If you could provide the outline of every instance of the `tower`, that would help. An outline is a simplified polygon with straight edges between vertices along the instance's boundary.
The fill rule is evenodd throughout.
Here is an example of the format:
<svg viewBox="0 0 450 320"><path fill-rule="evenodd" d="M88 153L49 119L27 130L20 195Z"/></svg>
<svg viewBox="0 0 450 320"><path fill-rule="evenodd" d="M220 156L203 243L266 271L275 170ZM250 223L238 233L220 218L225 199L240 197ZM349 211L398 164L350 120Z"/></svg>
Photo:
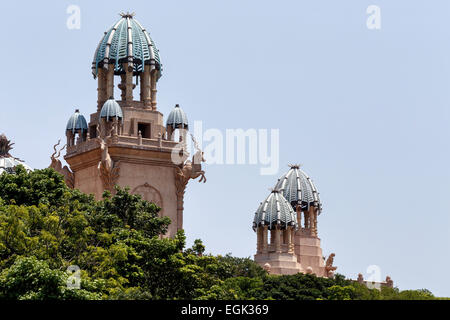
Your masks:
<svg viewBox="0 0 450 320"><path fill-rule="evenodd" d="M301 266L298 262L294 250L294 233L298 228L297 218L294 211L289 203L278 190L273 190L266 200L260 204L255 214L253 225L253 229L257 235L257 252L255 256L255 261L266 268L270 268L271 273L280 274L294 274L301 271Z"/></svg>
<svg viewBox="0 0 450 320"><path fill-rule="evenodd" d="M322 205L320 201L319 194L313 182L307 174L300 169L299 165L291 165L287 173L282 176L278 181L275 188L279 190L290 204L295 211L298 219L299 227L294 236L295 249L295 253L299 262L305 270L309 270L313 273L319 276L326 276L325 267L325 262L323 258L322 251L318 234L318 216L322 210Z"/></svg>
<svg viewBox="0 0 450 320"><path fill-rule="evenodd" d="M325 277L331 276L336 269L333 265L334 254L331 254L329 258L325 262L322 252L320 240L318 236L318 216L321 212L322 208L318 192L313 182L306 173L302 171L298 165L291 165L289 170L276 183L274 190L279 193L278 199L277 210L286 207L283 203L287 203L289 208L295 217L295 223L297 227L292 232L291 238L284 235L283 240L286 236L293 244L293 255L297 263L296 272L286 267L279 269L273 268L273 265L279 265L278 257L269 255L267 259L263 260L260 255L261 251L260 239L265 243L264 236L259 234L261 228L255 228L256 217L261 210L261 206L259 207L255 216L253 227L257 234L257 241L258 245L257 252L255 259L261 266L270 265L271 273L279 274L303 272L312 273L318 276ZM274 235L277 242L278 237L276 231ZM282 220L283 214L278 217Z"/></svg>
<svg viewBox="0 0 450 320"><path fill-rule="evenodd" d="M106 189L114 194L114 185L130 187L131 193L142 195L144 199L153 202L162 208L160 215L169 217L171 221L167 236L173 236L177 230L182 229L183 202L185 188L189 180L196 177L200 167L189 165L190 161L186 161L189 156L184 144L173 140L163 123L163 114L157 110L157 83L161 76L162 69L159 52L149 34L135 18L133 14L126 13L104 34L97 47L92 64L92 72L98 83L96 111L90 115L88 124L78 110L70 119L66 128L67 142L67 152L64 158L69 165L74 187L99 199ZM179 123L178 118L170 122L171 128L188 127L186 116L183 111L184 116ZM120 97L114 97L115 85L120 91ZM139 93L134 92L139 86ZM188 133L182 133L185 138Z"/></svg>

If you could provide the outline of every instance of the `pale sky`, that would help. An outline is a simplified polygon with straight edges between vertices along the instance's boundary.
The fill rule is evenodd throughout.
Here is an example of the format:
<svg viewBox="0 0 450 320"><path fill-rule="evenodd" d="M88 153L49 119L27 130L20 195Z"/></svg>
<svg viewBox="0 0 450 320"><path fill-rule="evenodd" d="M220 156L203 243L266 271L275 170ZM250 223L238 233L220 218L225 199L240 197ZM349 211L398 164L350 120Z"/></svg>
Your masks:
<svg viewBox="0 0 450 320"><path fill-rule="evenodd" d="M1 114L0 130L16 143L12 153L36 169L49 166L53 143L65 136L65 124L76 107L87 117L96 110L97 90L90 69L94 51L103 34L119 17L121 11L136 12L136 19L149 31L159 50L164 70L158 85L158 108L166 116L177 102L184 109L191 123L202 119L203 130L212 129L280 129L280 168L276 175L260 175L260 165L206 165L207 184L190 181L185 198L184 224L190 246L195 238L201 238L212 254L230 253L242 257L253 256L256 248L256 236L251 228L254 212L291 163L301 163L318 188L323 204L318 226L324 255L334 252L338 272L354 279L371 265L380 266L382 279L389 274L400 289L428 289L438 296L450 296L450 281L448 277L450 234L450 155L448 144L450 113L450 1L379 0L241 1L192 0L188 1L18 1L0 2L3 22L0 87ZM366 26L368 5L378 5L381 10L381 30L369 30ZM68 6L74 4L81 8L80 30L69 30L66 25Z"/></svg>

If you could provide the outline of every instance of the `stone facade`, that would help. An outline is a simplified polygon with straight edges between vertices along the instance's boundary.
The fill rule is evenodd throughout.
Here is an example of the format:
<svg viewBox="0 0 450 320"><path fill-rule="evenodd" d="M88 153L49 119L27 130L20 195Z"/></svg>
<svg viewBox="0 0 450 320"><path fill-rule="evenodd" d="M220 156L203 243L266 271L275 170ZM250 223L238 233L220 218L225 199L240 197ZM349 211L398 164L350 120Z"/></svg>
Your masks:
<svg viewBox="0 0 450 320"><path fill-rule="evenodd" d="M201 164L204 159L199 148L190 162L185 141L173 141L173 132L177 129L182 130L180 137L187 139L187 123L178 128L177 123L165 126L163 120L163 114L157 110L157 82L162 73L158 52L145 29L134 19L132 14L123 14L117 25L126 24L129 30L124 33L113 27L100 43L95 54L92 70L98 82L97 111L91 114L88 124L78 110L68 123L66 131L67 139L67 151L64 158L71 168L62 167L55 150L51 166L64 175L69 186L100 199L105 190L115 193L115 185L129 187L132 193L139 194L146 200L153 202L162 208L160 215L170 217L171 222L166 236L173 237L178 230L183 229L183 206L185 189L189 180L201 176L200 181L206 182ZM125 54L117 64L109 52L117 52ZM120 101L114 100L114 89L116 85L121 91ZM134 34L140 34L137 40L141 45L133 48ZM139 80L140 84L138 98L135 91Z"/></svg>

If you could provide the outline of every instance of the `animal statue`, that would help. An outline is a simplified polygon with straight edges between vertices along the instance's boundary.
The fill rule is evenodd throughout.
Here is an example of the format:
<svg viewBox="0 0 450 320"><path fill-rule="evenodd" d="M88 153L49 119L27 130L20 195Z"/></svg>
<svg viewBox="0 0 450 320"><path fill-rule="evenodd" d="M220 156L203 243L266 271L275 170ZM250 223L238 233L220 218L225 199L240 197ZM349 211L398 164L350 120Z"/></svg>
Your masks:
<svg viewBox="0 0 450 320"><path fill-rule="evenodd" d="M392 288L393 288L393 281L390 276L386 276L386 281L385 279L386 285L387 287Z"/></svg>
<svg viewBox="0 0 450 320"><path fill-rule="evenodd" d="M115 129L115 125L113 125L107 137L103 138L100 131L99 125L97 125L97 141L99 142L101 151L101 159L98 164L98 168L99 172L101 178L105 189L114 192L114 186L118 180L120 168L119 167L119 161L114 162L111 158L109 152L108 148L108 144L112 138L112 133Z"/></svg>
<svg viewBox="0 0 450 320"><path fill-rule="evenodd" d="M189 179L194 179L194 180L200 176L199 182L206 182L205 171L201 169L201 163L206 161L203 156L203 151L199 147L197 142L191 133L191 138L197 151L192 157L192 161L188 160L183 164L181 169L178 170L178 174L184 177L186 184Z"/></svg>
<svg viewBox="0 0 450 320"><path fill-rule="evenodd" d="M56 147L59 145L61 140L59 139L57 144L53 145L54 152L51 156L51 164L50 164L49 168L53 168L56 171L64 176L66 184L71 188L75 187L74 186L74 175L67 166L63 167L61 161L58 159L60 156L61 151L67 146L65 145L60 149L57 151Z"/></svg>
<svg viewBox="0 0 450 320"><path fill-rule="evenodd" d="M102 164L108 171L112 170L114 164L109 154L108 149L108 144L112 137L112 135L111 135L114 130L114 124L109 132L109 136L104 139L101 137L101 133L99 127L99 125L97 125L97 140L98 140L100 144L101 154L101 160L98 165L99 170Z"/></svg>
<svg viewBox="0 0 450 320"><path fill-rule="evenodd" d="M358 275L357 282L362 284L364 281L363 275L360 273Z"/></svg>
<svg viewBox="0 0 450 320"><path fill-rule="evenodd" d="M335 255L334 253L331 253L327 259L325 265L325 269L327 277L332 277L333 273L337 268L338 267L333 266L334 259Z"/></svg>
<svg viewBox="0 0 450 320"><path fill-rule="evenodd" d="M192 140L197 151L192 157L192 161L188 160L179 166L176 167L176 180L175 178L177 193L181 198L184 193L185 188L190 179L195 179L201 176L199 182L206 182L205 172L201 168L201 162L206 162L203 156L203 152L200 149L195 139L191 133Z"/></svg>

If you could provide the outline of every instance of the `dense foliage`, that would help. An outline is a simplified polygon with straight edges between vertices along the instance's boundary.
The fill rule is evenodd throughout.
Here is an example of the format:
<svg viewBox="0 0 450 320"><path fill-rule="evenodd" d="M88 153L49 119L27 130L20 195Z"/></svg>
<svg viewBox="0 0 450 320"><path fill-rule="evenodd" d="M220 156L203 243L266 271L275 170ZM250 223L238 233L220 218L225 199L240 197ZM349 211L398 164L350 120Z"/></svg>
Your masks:
<svg viewBox="0 0 450 320"><path fill-rule="evenodd" d="M230 255L222 256L204 255L205 248L200 240L196 240L191 248L185 248L186 243L184 234L181 230L173 239L162 238L170 223L169 219L158 215L160 208L123 189L117 188L114 197L106 191L102 201L96 201L92 196L67 188L62 177L52 169L37 170L30 172L19 166L14 174L0 174L0 299L433 299L433 295L425 290L400 292L396 289L370 290L339 275L332 279L319 278L312 275L270 276L249 258L237 258ZM66 270L70 266L78 266L81 271L81 284L79 289L70 288L73 279Z"/></svg>

